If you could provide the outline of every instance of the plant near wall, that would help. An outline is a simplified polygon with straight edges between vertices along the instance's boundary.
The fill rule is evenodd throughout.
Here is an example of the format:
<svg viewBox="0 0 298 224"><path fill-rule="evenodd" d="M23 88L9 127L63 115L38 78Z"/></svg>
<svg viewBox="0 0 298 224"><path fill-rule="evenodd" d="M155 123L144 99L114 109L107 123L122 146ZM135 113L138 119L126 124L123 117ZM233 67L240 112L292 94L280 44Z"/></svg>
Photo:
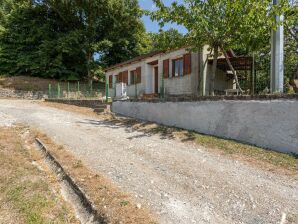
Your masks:
<svg viewBox="0 0 298 224"><path fill-rule="evenodd" d="M185 38L185 46L192 46L197 49L206 45L210 46L210 54L213 58L211 77L209 92L210 95L214 95L214 83L216 72L217 60L221 53L223 54L231 71L233 72L234 78L238 89L243 92L239 84L236 72L229 59L227 51L233 48L245 48L255 42L254 49L257 49L267 40L261 39L265 32L270 34L271 29L277 26L273 15L279 15L287 10L287 1L282 1L277 6L273 7L270 0L236 0L232 1L228 0L205 0L201 1L195 0L185 0L183 4L173 3L169 6L165 6L161 0L153 0L159 10L149 13L152 19L159 21L161 26L168 22L174 22L187 28L188 32Z"/></svg>

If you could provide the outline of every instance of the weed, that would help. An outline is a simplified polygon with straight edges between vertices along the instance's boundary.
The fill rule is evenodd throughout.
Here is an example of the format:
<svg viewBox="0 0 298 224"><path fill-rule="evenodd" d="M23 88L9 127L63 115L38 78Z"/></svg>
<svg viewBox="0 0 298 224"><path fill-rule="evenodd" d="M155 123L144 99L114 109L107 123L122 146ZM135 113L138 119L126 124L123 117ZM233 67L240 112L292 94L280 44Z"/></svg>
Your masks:
<svg viewBox="0 0 298 224"><path fill-rule="evenodd" d="M122 200L120 203L121 206L127 206L129 203L130 202L126 200Z"/></svg>

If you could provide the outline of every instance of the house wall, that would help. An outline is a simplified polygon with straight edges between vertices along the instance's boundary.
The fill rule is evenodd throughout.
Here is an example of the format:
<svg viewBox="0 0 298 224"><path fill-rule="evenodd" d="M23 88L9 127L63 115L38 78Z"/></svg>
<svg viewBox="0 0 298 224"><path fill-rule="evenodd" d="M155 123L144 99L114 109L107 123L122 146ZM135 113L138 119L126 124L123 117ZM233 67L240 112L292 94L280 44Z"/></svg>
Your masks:
<svg viewBox="0 0 298 224"><path fill-rule="evenodd" d="M146 89L146 78L147 78L145 73L146 71L146 65L142 62L136 62L138 63L129 64L131 65L121 67L111 71L107 72L106 75L107 80L109 80L109 76L112 75L113 75L113 88L109 88L109 96L111 97L115 97L115 86L116 80L115 76L119 74L120 72L128 70L128 81L129 85L127 87L127 92L128 96L135 96L135 85L130 85L131 81L130 76L130 71L136 70L137 67L141 67L141 83L137 84L137 94L140 95L144 93Z"/></svg>
<svg viewBox="0 0 298 224"><path fill-rule="evenodd" d="M185 102L159 102L155 103L145 102L113 102L112 107L112 111L116 113L135 118L167 125L196 131L202 133L232 139L283 152L292 152L298 154L298 125L298 115L297 117L298 105L297 100L272 100L260 101L256 100L246 101L241 100L221 101L207 101Z"/></svg>
<svg viewBox="0 0 298 224"><path fill-rule="evenodd" d="M155 65L150 65L149 63L158 60L158 80L159 78L158 87L158 91L160 94L161 84L162 86L163 60L170 59L169 70L169 78L165 78L164 81L165 93L171 95L180 95L184 94L201 95L208 95L209 91L211 67L213 67L207 63L204 68L204 63L208 58L208 48L207 46L203 48L202 52L196 53L191 53L191 74L180 77L172 77L172 60L182 57L184 54L189 53L186 49L181 49L156 55L128 65L123 66L107 72L107 79L109 75L116 75L123 71L128 70L129 74L133 70L141 66L141 75L142 83L137 85L137 93L138 95L154 93L154 74L153 69ZM233 88L233 80L228 81L225 72L217 69L215 84L215 90L221 92L227 89ZM127 90L128 96L135 97L135 85L128 85ZM109 96L115 97L115 89L109 89ZM127 81L130 83L130 74ZM205 80L205 83L202 81Z"/></svg>
<svg viewBox="0 0 298 224"><path fill-rule="evenodd" d="M198 53L191 53L191 74L180 77L172 77L172 60L182 57L185 54L189 52L184 49L180 49L182 50L172 52L162 55L161 55L159 63L159 89L160 89L162 81L163 64L163 60L170 59L170 64L169 69L170 77L164 79L164 83L165 89L166 94L174 95L185 94L196 94L198 90L199 70L199 66Z"/></svg>

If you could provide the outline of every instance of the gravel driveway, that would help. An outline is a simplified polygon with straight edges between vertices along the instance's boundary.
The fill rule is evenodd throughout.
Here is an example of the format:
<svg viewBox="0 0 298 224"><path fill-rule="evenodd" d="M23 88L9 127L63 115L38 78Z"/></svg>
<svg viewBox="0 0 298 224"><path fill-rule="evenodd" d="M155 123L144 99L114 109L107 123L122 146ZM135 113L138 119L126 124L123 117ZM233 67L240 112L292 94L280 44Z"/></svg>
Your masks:
<svg viewBox="0 0 298 224"><path fill-rule="evenodd" d="M286 223L287 218L298 213L298 181L293 179L254 168L240 162L216 155L196 146L165 138L159 135L146 135L142 133L120 125L115 125L105 121L95 120L89 117L52 108L46 107L27 101L0 100L0 123L6 120L25 123L40 129L51 137L58 143L66 146L90 168L104 175L110 179L123 190L135 195L137 202L152 209L160 218L160 223L230 223Z"/></svg>

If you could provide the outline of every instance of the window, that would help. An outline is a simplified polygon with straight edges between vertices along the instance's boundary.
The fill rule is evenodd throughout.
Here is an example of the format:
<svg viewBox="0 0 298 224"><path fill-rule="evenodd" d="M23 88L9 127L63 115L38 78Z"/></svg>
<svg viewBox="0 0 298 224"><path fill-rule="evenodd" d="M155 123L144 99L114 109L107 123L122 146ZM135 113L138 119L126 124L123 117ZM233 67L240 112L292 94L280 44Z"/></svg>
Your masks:
<svg viewBox="0 0 298 224"><path fill-rule="evenodd" d="M183 58L181 58L173 60L173 72L172 70L173 77L183 76Z"/></svg>
<svg viewBox="0 0 298 224"><path fill-rule="evenodd" d="M136 80L135 81L136 75L136 70L132 71L130 71L130 85L134 85Z"/></svg>

